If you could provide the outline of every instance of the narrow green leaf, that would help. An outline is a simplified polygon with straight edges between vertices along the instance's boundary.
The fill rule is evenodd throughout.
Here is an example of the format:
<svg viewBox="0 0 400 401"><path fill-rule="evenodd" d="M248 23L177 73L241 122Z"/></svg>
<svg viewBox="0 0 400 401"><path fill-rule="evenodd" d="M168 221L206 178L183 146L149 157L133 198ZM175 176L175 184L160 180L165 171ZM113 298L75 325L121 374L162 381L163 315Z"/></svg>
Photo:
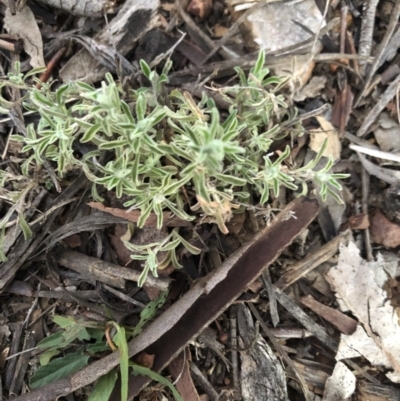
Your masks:
<svg viewBox="0 0 400 401"><path fill-rule="evenodd" d="M112 370L98 380L96 384L93 388L89 397L88 401L108 401L108 400L115 385L117 378L117 373L113 370Z"/></svg>
<svg viewBox="0 0 400 401"><path fill-rule="evenodd" d="M101 124L99 123L93 125L88 129L86 131L80 140L80 142L85 143L91 141L97 133L101 128Z"/></svg>
<svg viewBox="0 0 400 401"><path fill-rule="evenodd" d="M47 337L42 340L37 344L37 348L44 349L46 348L57 347L64 341L63 332L64 331L60 331L58 332L53 334Z"/></svg>
<svg viewBox="0 0 400 401"><path fill-rule="evenodd" d="M174 385L162 376L148 368L139 365L132 362L130 362L129 365L133 370L133 374L136 376L137 375L145 376L166 386L170 389L176 401L184 401L183 399L174 386Z"/></svg>
<svg viewBox="0 0 400 401"><path fill-rule="evenodd" d="M32 236L32 231L29 226L24 217L23 213L20 213L18 214L19 224L22 230L25 240L27 240L31 238Z"/></svg>
<svg viewBox="0 0 400 401"><path fill-rule="evenodd" d="M82 355L82 353L73 353L75 354L70 354L64 357L58 358L52 361L47 365L39 368L34 375L30 380L30 386L34 389L39 388L63 378L74 373L78 371L84 367L88 365L89 356Z"/></svg>
<svg viewBox="0 0 400 401"><path fill-rule="evenodd" d="M129 365L128 346L126 338L125 329L117 324L118 323L113 322L113 324L117 330L117 332L113 338L113 339L119 350L120 354L120 360L121 382L121 401L127 401L128 395L128 385Z"/></svg>
<svg viewBox="0 0 400 401"><path fill-rule="evenodd" d="M150 81L151 78L151 69L149 65L142 59L140 61L140 66L143 73Z"/></svg>
<svg viewBox="0 0 400 401"><path fill-rule="evenodd" d="M215 178L232 185L238 186L242 186L246 185L247 181L244 179L237 177L229 175L214 173Z"/></svg>
<svg viewBox="0 0 400 401"><path fill-rule="evenodd" d="M41 366L44 366L48 364L53 357L59 354L60 354L61 350L57 349L50 349L40 355L39 361Z"/></svg>

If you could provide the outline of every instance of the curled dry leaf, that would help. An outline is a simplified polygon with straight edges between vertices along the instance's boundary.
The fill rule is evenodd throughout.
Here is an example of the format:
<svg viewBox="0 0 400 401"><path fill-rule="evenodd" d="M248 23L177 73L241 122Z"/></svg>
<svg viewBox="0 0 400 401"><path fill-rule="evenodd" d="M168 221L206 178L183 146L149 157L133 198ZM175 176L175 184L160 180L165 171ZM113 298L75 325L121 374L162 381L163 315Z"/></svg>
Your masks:
<svg viewBox="0 0 400 401"><path fill-rule="evenodd" d="M212 0L191 0L191 1L188 6L187 11L192 15L201 19L205 19L209 16L212 9Z"/></svg>

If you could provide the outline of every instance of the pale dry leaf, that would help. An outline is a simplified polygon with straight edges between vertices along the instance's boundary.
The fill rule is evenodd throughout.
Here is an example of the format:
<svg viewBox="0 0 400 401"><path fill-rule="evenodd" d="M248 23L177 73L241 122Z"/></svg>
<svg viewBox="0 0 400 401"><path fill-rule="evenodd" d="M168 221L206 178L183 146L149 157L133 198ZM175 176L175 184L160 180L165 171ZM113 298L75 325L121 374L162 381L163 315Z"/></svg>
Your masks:
<svg viewBox="0 0 400 401"><path fill-rule="evenodd" d="M332 156L334 160L338 160L340 158L341 148L341 144L338 131L333 125L322 116L318 116L317 119L321 127L320 129L314 129L310 130L310 147L314 152L318 153L320 150L325 140L327 140L327 146L323 154L323 156L327 157Z"/></svg>
<svg viewBox="0 0 400 401"><path fill-rule="evenodd" d="M317 32L326 24L321 13L314 0L303 0L305 1L288 4L284 2L272 2L252 12L246 19L241 28L246 40L246 45L254 49L264 49L267 51L275 51L289 46L293 46L309 39L313 36L295 22L300 21L312 31ZM237 5L233 8L238 11ZM286 18L281 18L283 14Z"/></svg>
<svg viewBox="0 0 400 401"><path fill-rule="evenodd" d="M372 365L390 367L390 363L388 359L382 351L382 350L366 332L362 326L358 324L356 331L351 335L341 334L340 341L336 357L338 361L345 359L357 358L365 356L365 357Z"/></svg>
<svg viewBox="0 0 400 401"><path fill-rule="evenodd" d="M25 52L31 57L30 64L33 68L45 66L45 63L43 55L43 46L42 37L34 15L29 7L25 6L21 11L17 11L15 15L12 15L8 7L6 10L4 20L4 27L10 35L16 36L22 39Z"/></svg>
<svg viewBox="0 0 400 401"><path fill-rule="evenodd" d="M400 327L396 312L390 302L387 292L382 288L388 278L384 268L384 259L378 254L377 261L368 262L360 257L358 247L351 241L348 246L341 245L338 265L332 268L327 274L327 278L336 294L337 299L341 301L340 305L351 311L355 317L356 316L368 335L380 349L388 362L385 366L394 370L386 376L395 382L400 382ZM371 348L365 349L360 345L356 350L367 358Z"/></svg>
<svg viewBox="0 0 400 401"><path fill-rule="evenodd" d="M334 370L331 376L327 379L324 392L323 401L340 401L349 398L354 393L356 385L356 379L353 373L341 362L337 362L335 366Z"/></svg>
<svg viewBox="0 0 400 401"><path fill-rule="evenodd" d="M303 101L308 98L314 98L320 95L321 90L325 87L327 79L327 77L325 76L315 76L311 78L311 79L294 97L295 102L296 101Z"/></svg>

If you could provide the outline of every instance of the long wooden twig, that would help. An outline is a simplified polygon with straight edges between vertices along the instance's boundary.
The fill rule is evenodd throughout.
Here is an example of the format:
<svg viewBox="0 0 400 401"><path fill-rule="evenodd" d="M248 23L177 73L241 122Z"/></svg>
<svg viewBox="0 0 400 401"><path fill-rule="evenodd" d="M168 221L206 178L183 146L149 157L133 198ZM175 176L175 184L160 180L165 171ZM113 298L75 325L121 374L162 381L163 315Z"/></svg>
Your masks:
<svg viewBox="0 0 400 401"><path fill-rule="evenodd" d="M153 371L161 371L181 349L207 325L221 313L242 293L245 288L257 278L264 268L274 261L285 248L307 227L317 214L319 209L317 201L303 198L299 198L287 206L278 216L272 225L258 233L250 243L242 247L229 258L217 269L208 276L201 279L183 296L139 335L128 343L129 358L143 351L154 355ZM41 388L17 397L13 401L51 401L92 383L115 367L119 365L120 357L119 352L115 352L95 362L73 375ZM133 398L148 382L148 378L138 377L131 377L129 384L129 399ZM111 400L121 400L117 393L112 396Z"/></svg>

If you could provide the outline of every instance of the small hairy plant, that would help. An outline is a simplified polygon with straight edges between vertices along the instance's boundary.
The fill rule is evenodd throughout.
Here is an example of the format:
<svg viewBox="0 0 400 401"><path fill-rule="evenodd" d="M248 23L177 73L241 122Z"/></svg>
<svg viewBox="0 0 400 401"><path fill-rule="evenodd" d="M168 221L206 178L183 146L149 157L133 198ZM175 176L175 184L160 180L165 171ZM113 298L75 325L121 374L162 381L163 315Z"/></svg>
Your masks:
<svg viewBox="0 0 400 401"><path fill-rule="evenodd" d="M73 82L52 90L51 85L43 85L38 89L25 84L25 78L20 74L10 77L10 81L27 90L25 109L40 114L39 122L28 126L26 136L15 135L11 138L24 144L22 151L28 155L22 166L22 172L27 177L31 176L34 168L47 160L53 162L59 178L74 170L84 171L89 180L93 183L92 192L94 198L101 201L98 188L103 187L124 199L126 208L141 210L137 226L143 227L151 213L157 217L157 227L162 228L164 212L169 212L183 220L192 221L200 211L210 221L215 222L223 233L228 233L225 223L231 218L233 210L242 206L252 193L259 196L260 205L267 203L271 192L277 197L282 186L295 191L298 195L307 193L309 181L318 183L323 200L330 194L340 201L338 193L341 187L338 181L347 175L329 173L334 160L329 160L322 170L314 171L324 149L306 166L298 168L289 159L290 147L277 155L269 150L273 142L289 135L293 137L304 133L295 109L289 107L281 90L285 83L285 79L268 76L269 72L264 66L264 53L261 52L255 65L247 75L237 67L239 83L219 90L230 104L229 112L221 113L212 99L205 96L197 103L188 92L172 91L167 98L163 90L171 63L167 62L161 75L151 69L143 60L140 64L143 74L152 85L124 93L122 87L108 74L99 89L82 82ZM125 244L133 253L132 258L145 261L145 267L140 281L141 285L149 271L157 275L158 253L167 252L169 261L179 268L175 250L181 244L191 253L199 253L175 229L165 240L143 246ZM187 192L196 199L195 204L188 204Z"/></svg>

